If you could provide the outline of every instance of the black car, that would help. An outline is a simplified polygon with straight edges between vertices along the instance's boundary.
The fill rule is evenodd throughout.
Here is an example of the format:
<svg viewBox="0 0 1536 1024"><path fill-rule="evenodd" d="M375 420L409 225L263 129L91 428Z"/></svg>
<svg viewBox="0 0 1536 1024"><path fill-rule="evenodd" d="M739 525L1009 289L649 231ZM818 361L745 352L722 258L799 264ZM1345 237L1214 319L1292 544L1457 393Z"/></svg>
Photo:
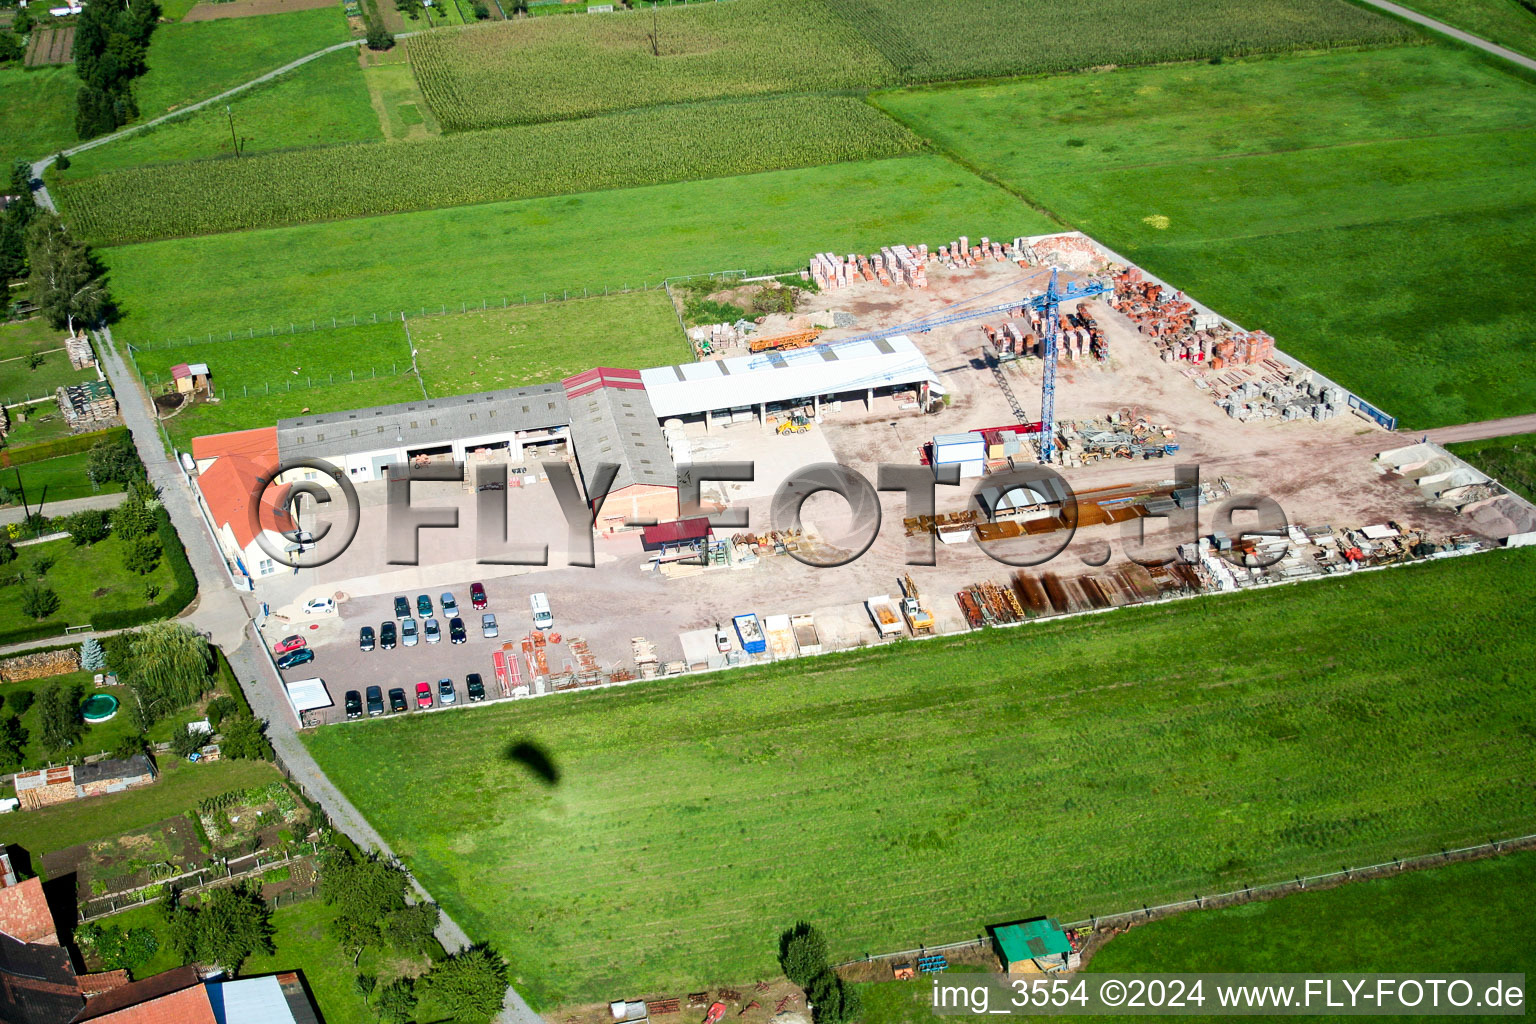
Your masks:
<svg viewBox="0 0 1536 1024"><path fill-rule="evenodd" d="M462 618L456 617L450 620L449 626L451 643L456 644L461 644L466 642L467 637L465 625Z"/></svg>
<svg viewBox="0 0 1536 1024"><path fill-rule="evenodd" d="M345 693L344 703L346 716L349 719L355 719L361 717L362 713L362 703L361 696L357 690L350 690Z"/></svg>
<svg viewBox="0 0 1536 1024"><path fill-rule="evenodd" d="M484 701L485 696L485 689L481 675L477 673L471 673L466 676L466 691L470 702Z"/></svg>
<svg viewBox="0 0 1536 1024"><path fill-rule="evenodd" d="M394 598L394 614L397 619L410 616L410 604L407 598L403 596L398 596Z"/></svg>
<svg viewBox="0 0 1536 1024"><path fill-rule="evenodd" d="M402 688L394 688L389 691L390 709L392 713L400 713L407 711L407 704L405 692Z"/></svg>
<svg viewBox="0 0 1536 1024"><path fill-rule="evenodd" d="M365 652L372 652L375 648L375 634L372 626L361 626L359 634L359 643L360 651Z"/></svg>
<svg viewBox="0 0 1536 1024"><path fill-rule="evenodd" d="M302 648L288 652L276 660L277 669L285 670L314 661L315 657L314 651L308 648Z"/></svg>
<svg viewBox="0 0 1536 1024"><path fill-rule="evenodd" d="M385 709L381 687L375 685L366 687L367 712L370 717L382 715Z"/></svg>
<svg viewBox="0 0 1536 1024"><path fill-rule="evenodd" d="M381 624L378 635L380 648L387 650L394 649L396 645L397 635L397 626L392 620Z"/></svg>

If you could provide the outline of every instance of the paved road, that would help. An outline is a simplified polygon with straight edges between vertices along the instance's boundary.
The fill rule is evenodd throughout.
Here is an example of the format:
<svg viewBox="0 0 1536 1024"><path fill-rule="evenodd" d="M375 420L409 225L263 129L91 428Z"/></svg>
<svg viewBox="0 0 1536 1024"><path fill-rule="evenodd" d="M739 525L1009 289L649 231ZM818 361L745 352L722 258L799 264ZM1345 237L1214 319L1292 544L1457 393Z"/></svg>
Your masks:
<svg viewBox="0 0 1536 1024"><path fill-rule="evenodd" d="M68 515L75 512L90 509L113 509L125 499L125 493L118 491L59 501L46 501L42 509L45 515L52 517ZM23 522L26 517L25 508L19 506L0 508L0 525ZM31 502L39 495L29 494L27 499ZM38 510L35 503L32 507L34 512Z"/></svg>
<svg viewBox="0 0 1536 1024"><path fill-rule="evenodd" d="M1420 432L1421 436L1426 434L1431 441L1442 444L1487 439L1517 434L1536 433L1536 414L1438 428Z"/></svg>
<svg viewBox="0 0 1536 1024"><path fill-rule="evenodd" d="M1447 24L1386 0L1362 0L1366 3L1381 10L1429 28L1530 70L1536 70L1536 60L1463 31Z"/></svg>

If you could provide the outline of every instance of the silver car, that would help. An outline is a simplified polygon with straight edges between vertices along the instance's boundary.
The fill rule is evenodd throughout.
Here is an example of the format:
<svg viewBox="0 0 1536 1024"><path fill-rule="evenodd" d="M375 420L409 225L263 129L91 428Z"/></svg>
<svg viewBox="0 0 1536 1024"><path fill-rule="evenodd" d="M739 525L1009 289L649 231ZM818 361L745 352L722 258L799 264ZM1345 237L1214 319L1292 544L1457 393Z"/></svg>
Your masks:
<svg viewBox="0 0 1536 1024"><path fill-rule="evenodd" d="M445 592L440 595L440 603L444 618L452 618L459 616L459 610L456 600L451 592Z"/></svg>
<svg viewBox="0 0 1536 1024"><path fill-rule="evenodd" d="M415 619L410 617L404 617L400 623L400 636L402 645L406 647L416 646L418 642L418 631Z"/></svg>
<svg viewBox="0 0 1536 1024"><path fill-rule="evenodd" d="M423 625L424 638L428 644L434 644L440 642L441 636L439 623L436 618L428 618Z"/></svg>
<svg viewBox="0 0 1536 1024"><path fill-rule="evenodd" d="M482 616L482 633L484 638L489 639L498 637L498 628L495 616L491 613L484 613Z"/></svg>

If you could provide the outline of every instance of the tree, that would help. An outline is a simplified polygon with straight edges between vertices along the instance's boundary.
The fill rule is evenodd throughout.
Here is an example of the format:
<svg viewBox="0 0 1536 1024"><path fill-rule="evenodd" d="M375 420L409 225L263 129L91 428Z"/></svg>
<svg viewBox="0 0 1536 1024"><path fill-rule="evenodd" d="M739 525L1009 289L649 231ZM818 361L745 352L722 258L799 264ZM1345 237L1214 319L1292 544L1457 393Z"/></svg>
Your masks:
<svg viewBox="0 0 1536 1024"><path fill-rule="evenodd" d="M79 741L83 734L84 724L80 714L83 692L79 684L56 683L43 689L38 699L40 727L40 737L44 746L53 753L61 753Z"/></svg>
<svg viewBox="0 0 1536 1024"><path fill-rule="evenodd" d="M69 156L65 153L61 151L55 156L54 165L60 171L66 170L70 167L71 163Z"/></svg>
<svg viewBox="0 0 1536 1024"><path fill-rule="evenodd" d="M40 621L55 613L60 606L60 599L56 592L44 584L34 581L24 588L21 595L21 607L24 613L33 618Z"/></svg>
<svg viewBox="0 0 1536 1024"><path fill-rule="evenodd" d="M147 575L159 565L162 553L160 541L156 536L142 536L129 543L124 555L123 564L126 569L140 575Z"/></svg>
<svg viewBox="0 0 1536 1024"><path fill-rule="evenodd" d="M25 52L20 40L16 35L8 31L0 31L0 64L21 59Z"/></svg>
<svg viewBox="0 0 1536 1024"><path fill-rule="evenodd" d="M144 475L144 468L134 448L131 440L107 438L96 442L89 450L87 465L87 473L96 484L112 482L127 483Z"/></svg>
<svg viewBox="0 0 1536 1024"><path fill-rule="evenodd" d="M203 733L192 730L189 724L172 733L171 740L172 751L179 758L185 758L204 745L205 737Z"/></svg>
<svg viewBox="0 0 1536 1024"><path fill-rule="evenodd" d="M33 218L27 232L27 250L32 298L53 328L67 327L73 337L75 320L93 323L99 320L107 305L107 294L101 280L101 273L86 247L72 238L56 214L42 213Z"/></svg>
<svg viewBox="0 0 1536 1024"><path fill-rule="evenodd" d="M338 909L331 928L339 943L356 957L363 949L381 942L389 915L404 909L407 882L403 871L376 858L360 858L340 848L328 851L321 872L321 895L324 902Z"/></svg>
<svg viewBox="0 0 1536 1024"><path fill-rule="evenodd" d="M844 1024L857 1018L862 1010L858 992L828 967L812 981L807 991L807 1000L813 1008L813 1019L816 1024Z"/></svg>
<svg viewBox="0 0 1536 1024"><path fill-rule="evenodd" d="M392 34L380 23L376 21L369 22L366 38L366 44L371 51L384 51L393 47L395 40Z"/></svg>
<svg viewBox="0 0 1536 1024"><path fill-rule="evenodd" d="M817 929L805 922L800 922L781 934L779 960L782 969L791 982L805 989L813 979L828 968L828 947L825 939Z"/></svg>
<svg viewBox="0 0 1536 1024"><path fill-rule="evenodd" d="M435 1002L458 1024L488 1024L500 1011L506 994L508 974L506 960L482 944L451 955L435 964L423 978L423 982Z"/></svg>
<svg viewBox="0 0 1536 1024"><path fill-rule="evenodd" d="M112 756L118 759L127 759L145 752L145 740L142 734L129 734L122 737L113 749Z"/></svg>
<svg viewBox="0 0 1536 1024"><path fill-rule="evenodd" d="M94 638L89 638L81 644L79 653L82 671L98 671L106 667L105 652L100 642Z"/></svg>
<svg viewBox="0 0 1536 1024"><path fill-rule="evenodd" d="M35 701L35 691L23 689L13 693L9 698L9 704L15 716L19 717L25 714Z"/></svg>
<svg viewBox="0 0 1536 1024"><path fill-rule="evenodd" d="M8 564L14 561L17 557L17 553L15 547L8 541L0 542L0 565Z"/></svg>
<svg viewBox="0 0 1536 1024"><path fill-rule="evenodd" d="M131 686L149 724L178 708L184 707L199 699L207 691L214 660L206 640L199 634L178 623L165 621L151 624L130 635L118 667L120 676Z"/></svg>
<svg viewBox="0 0 1536 1024"><path fill-rule="evenodd" d="M209 702L205 710L206 716L214 733L219 733L222 723L227 719L232 719L240 713L240 705L231 697L227 695L220 695Z"/></svg>
<svg viewBox="0 0 1536 1024"><path fill-rule="evenodd" d="M109 524L106 510L98 509L85 509L71 514L63 518L63 527L69 534L74 546L81 547L96 543L106 538L109 532Z"/></svg>
<svg viewBox="0 0 1536 1024"><path fill-rule="evenodd" d="M20 765L23 759L28 733L21 723L19 713L0 718L0 766L9 767Z"/></svg>
<svg viewBox="0 0 1536 1024"><path fill-rule="evenodd" d="M381 990L376 1008L381 1024L407 1024L414 1016L417 1003L417 997L414 991L414 980L403 976Z"/></svg>
<svg viewBox="0 0 1536 1024"><path fill-rule="evenodd" d="M131 541L155 532L158 524L155 514L137 493L131 494L111 512L111 520L114 533L123 541Z"/></svg>
<svg viewBox="0 0 1536 1024"><path fill-rule="evenodd" d="M17 12L12 21L12 31L19 35L24 35L28 33L33 24L33 17L30 10L26 8L21 8Z"/></svg>
<svg viewBox="0 0 1536 1024"><path fill-rule="evenodd" d="M377 986L377 976L360 972L354 979L354 990L362 999L367 1007L370 1003L370 999Z"/></svg>
<svg viewBox="0 0 1536 1024"><path fill-rule="evenodd" d="M440 920L440 911L434 903L416 903L389 914L385 930L398 950L416 954L429 954L437 944L435 932Z"/></svg>
<svg viewBox="0 0 1536 1024"><path fill-rule="evenodd" d="M247 714L240 714L224 720L220 749L221 756L237 760L271 760L274 751L264 733L262 722Z"/></svg>
<svg viewBox="0 0 1536 1024"><path fill-rule="evenodd" d="M255 888L243 884L210 890L196 906L180 905L172 913L172 938L179 954L189 961L196 960L216 965L233 975L254 952L273 952L271 912Z"/></svg>

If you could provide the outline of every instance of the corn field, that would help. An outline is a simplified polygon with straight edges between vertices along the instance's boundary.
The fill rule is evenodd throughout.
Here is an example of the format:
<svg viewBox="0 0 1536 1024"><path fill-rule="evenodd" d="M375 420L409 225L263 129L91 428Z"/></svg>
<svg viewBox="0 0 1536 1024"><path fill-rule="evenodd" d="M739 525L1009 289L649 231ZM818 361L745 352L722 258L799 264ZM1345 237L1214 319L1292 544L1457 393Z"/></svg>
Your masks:
<svg viewBox="0 0 1536 1024"><path fill-rule="evenodd" d="M862 89L895 81L891 66L859 33L816 0L736 0L728 2L586 18L534 18L422 35L406 43L411 64L426 99L446 131L555 120L665 103L774 93Z"/></svg>
<svg viewBox="0 0 1536 1024"><path fill-rule="evenodd" d="M1406 26L1339 0L1145 0L1132 4L1118 0L857 0L824 0L888 59L909 82L1042 73L1110 65L1142 64L1346 45L1401 43L1418 37Z"/></svg>
<svg viewBox="0 0 1536 1024"><path fill-rule="evenodd" d="M808 97L791 99L731 101L625 113L556 124L526 126L388 144L367 143L128 169L62 184L56 194L78 232L103 245L369 215L698 179L897 155L921 148L920 138L862 101L848 97Z"/></svg>

